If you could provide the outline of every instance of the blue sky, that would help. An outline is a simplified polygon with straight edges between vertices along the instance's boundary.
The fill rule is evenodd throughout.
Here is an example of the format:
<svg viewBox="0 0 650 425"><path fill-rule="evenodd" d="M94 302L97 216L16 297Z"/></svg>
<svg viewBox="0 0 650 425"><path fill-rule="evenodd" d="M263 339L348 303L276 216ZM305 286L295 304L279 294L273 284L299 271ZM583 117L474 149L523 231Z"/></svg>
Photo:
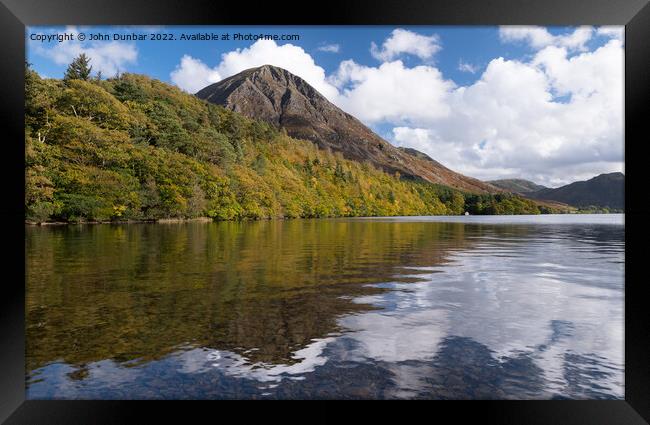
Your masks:
<svg viewBox="0 0 650 425"><path fill-rule="evenodd" d="M342 59L352 59L361 64L374 65L378 62L370 53L369 47L373 41L378 44L387 38L395 27L378 26L342 27L275 27L271 26L231 27L174 26L166 27L126 27L95 26L91 27L75 27L76 32L109 34L128 34L134 32L141 34L154 33L158 34L171 33L177 38L181 34L220 33L265 34L298 34L301 40L285 42L300 46L313 57L318 64L329 74L335 71ZM458 66L461 61L482 70L492 58L501 56L507 59L520 59L532 53L524 43L506 44L500 42L498 27L407 26L403 27L423 35L438 35L442 48L433 61L446 76L459 84L466 85L476 80L481 74L459 71ZM132 42L137 46L138 58L136 62L125 64L124 71L145 74L170 83L170 74L185 54L202 59L207 65L215 65L219 62L221 54L240 48L247 48L253 41L156 41L149 40ZM67 27L30 27L27 32L28 39L28 60L38 72L52 78L61 78L67 65L56 63L39 52L36 46L51 47L55 43L42 43L29 40L30 34L66 32ZM565 27L548 27L550 34L562 34L572 29ZM421 61L416 57L406 55L403 59L407 65L418 65ZM588 45L593 47L606 41L606 36L589 40ZM338 45L340 50L336 53L319 50L319 47Z"/></svg>
<svg viewBox="0 0 650 425"><path fill-rule="evenodd" d="M622 109L622 83L623 49L622 28L606 27L428 27L424 26L396 27L372 26L348 27L97 27L32 27L27 30L27 61L44 77L61 78L69 61L81 51L88 54L95 69L110 77L118 71L144 74L181 87L190 93L248 67L268 62L284 67L304 78L338 106L356 116L392 143L422 150L451 168L479 178L523 177L552 186L623 168ZM255 42L251 40L181 41L181 34L297 34L300 40ZM175 40L115 41L113 35L137 34L141 36L172 34ZM34 37L70 33L74 41L36 41ZM112 41L88 41L89 34L106 34ZM81 32L87 37L82 43L78 39Z"/></svg>

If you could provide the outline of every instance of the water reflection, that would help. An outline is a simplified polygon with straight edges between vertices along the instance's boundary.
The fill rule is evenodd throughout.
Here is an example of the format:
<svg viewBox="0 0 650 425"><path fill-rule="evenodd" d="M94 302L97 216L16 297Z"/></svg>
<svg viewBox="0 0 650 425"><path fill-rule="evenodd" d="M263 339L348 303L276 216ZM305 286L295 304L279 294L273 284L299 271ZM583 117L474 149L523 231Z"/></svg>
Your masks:
<svg viewBox="0 0 650 425"><path fill-rule="evenodd" d="M565 223L440 222L429 219L324 220L166 225L102 226L27 229L27 344L28 398L623 398L623 292L624 232L621 217L610 217L613 223L595 223L587 217L564 216Z"/></svg>

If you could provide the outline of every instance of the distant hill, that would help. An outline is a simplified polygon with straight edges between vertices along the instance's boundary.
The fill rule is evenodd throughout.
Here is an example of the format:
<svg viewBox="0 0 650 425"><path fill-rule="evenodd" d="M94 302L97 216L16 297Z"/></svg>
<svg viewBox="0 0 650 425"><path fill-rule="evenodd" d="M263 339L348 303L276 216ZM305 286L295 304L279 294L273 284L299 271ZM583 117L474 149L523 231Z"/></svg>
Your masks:
<svg viewBox="0 0 650 425"><path fill-rule="evenodd" d="M420 178L426 181L473 193L499 193L500 189L479 180L454 172L420 152L410 149L400 149L388 143L357 119L334 105L303 79L282 68L269 65L255 67L208 86L196 93L197 97L222 106L253 119L268 122L278 128L284 128L289 136L314 142L319 148L343 153L344 158L359 162L367 162L391 174L398 172L402 177Z"/></svg>
<svg viewBox="0 0 650 425"><path fill-rule="evenodd" d="M615 171L615 173L603 174L597 176L589 180L576 182L557 188L546 188L538 191L526 193L526 197L542 200L556 201L579 207L595 206L613 209L624 209L624 174Z"/></svg>
<svg viewBox="0 0 650 425"><path fill-rule="evenodd" d="M548 189L547 187L540 185L528 180L522 179L501 179L497 180L486 181L487 183L508 191L515 193L524 194L539 191L544 189Z"/></svg>

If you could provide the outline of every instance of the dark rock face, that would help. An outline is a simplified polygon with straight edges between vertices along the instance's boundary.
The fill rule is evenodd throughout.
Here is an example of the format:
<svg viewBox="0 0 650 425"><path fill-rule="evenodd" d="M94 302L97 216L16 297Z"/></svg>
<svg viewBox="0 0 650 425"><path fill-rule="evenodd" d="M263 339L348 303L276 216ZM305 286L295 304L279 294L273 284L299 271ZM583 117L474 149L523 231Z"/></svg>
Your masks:
<svg viewBox="0 0 650 425"><path fill-rule="evenodd" d="M247 70L200 90L196 95L201 98L252 118L262 120L284 128L291 137L312 141L321 148L343 153L346 158L357 161L368 161L375 166L389 173L397 173L408 178L417 178L475 193L498 192L502 190L489 184L454 172L422 153L410 148L396 148L377 135L355 118L334 105L301 78L284 69L268 65Z"/></svg>
<svg viewBox="0 0 650 425"><path fill-rule="evenodd" d="M625 179L624 174L616 171L615 173L603 174L597 176L589 180L576 182L557 188L548 188L526 194L529 197L541 200L549 200L562 202L571 205L579 207L595 206L622 209L624 208L624 189Z"/></svg>

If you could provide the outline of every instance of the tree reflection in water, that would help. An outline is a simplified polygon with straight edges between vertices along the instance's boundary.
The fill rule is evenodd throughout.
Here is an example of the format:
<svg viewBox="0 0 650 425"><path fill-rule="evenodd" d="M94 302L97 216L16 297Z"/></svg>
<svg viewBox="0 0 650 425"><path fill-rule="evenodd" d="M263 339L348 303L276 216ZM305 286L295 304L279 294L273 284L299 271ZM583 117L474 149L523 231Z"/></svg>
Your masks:
<svg viewBox="0 0 650 425"><path fill-rule="evenodd" d="M28 397L33 398L338 398L622 398L622 298L623 226L611 225L468 224L420 221L338 219L230 223L27 228L27 343Z"/></svg>

